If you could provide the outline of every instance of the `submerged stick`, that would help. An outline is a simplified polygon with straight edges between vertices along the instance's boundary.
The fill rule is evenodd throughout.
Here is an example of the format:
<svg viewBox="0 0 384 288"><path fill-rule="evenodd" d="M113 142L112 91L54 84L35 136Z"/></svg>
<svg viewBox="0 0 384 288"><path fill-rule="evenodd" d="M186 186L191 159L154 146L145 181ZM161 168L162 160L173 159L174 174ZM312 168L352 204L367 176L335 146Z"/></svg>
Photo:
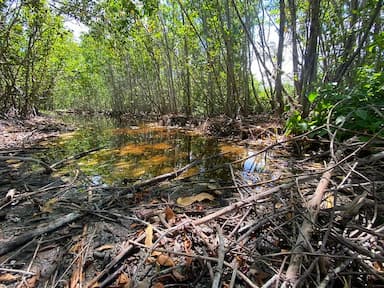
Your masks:
<svg viewBox="0 0 384 288"><path fill-rule="evenodd" d="M70 161L79 159L84 157L88 155L93 152L98 151L104 148L105 147L95 147L97 148L93 148L86 151L81 152L75 155L70 156L55 163L49 166L51 169L55 169L60 168Z"/></svg>
<svg viewBox="0 0 384 288"><path fill-rule="evenodd" d="M176 171L160 175L140 182L132 185L130 188L134 190L147 186L161 182L167 180L175 178L180 175L187 170L193 167L201 162L201 160L196 160L177 170Z"/></svg>

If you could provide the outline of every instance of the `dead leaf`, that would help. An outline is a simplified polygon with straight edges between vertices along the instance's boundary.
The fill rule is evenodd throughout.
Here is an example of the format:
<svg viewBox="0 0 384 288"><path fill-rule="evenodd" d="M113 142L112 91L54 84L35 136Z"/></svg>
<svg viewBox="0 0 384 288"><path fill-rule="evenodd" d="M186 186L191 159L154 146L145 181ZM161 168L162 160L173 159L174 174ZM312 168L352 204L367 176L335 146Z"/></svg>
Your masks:
<svg viewBox="0 0 384 288"><path fill-rule="evenodd" d="M78 253L79 250L80 252L81 246L81 242L76 242L70 249L69 251L72 253Z"/></svg>
<svg viewBox="0 0 384 288"><path fill-rule="evenodd" d="M379 262L378 263L377 261L373 263L373 265L376 271L380 273L384 272L384 270L383 263Z"/></svg>
<svg viewBox="0 0 384 288"><path fill-rule="evenodd" d="M192 253L191 249L192 245L192 241L188 238L187 237L184 241L184 247L186 254L187 254L191 255ZM185 257L186 265L187 267L191 266L191 265L193 261L192 257Z"/></svg>
<svg viewBox="0 0 384 288"><path fill-rule="evenodd" d="M204 200L208 200L213 201L215 197L210 194L204 192L193 196L183 197L179 197L177 200L177 204L178 204L182 206L188 206L194 203L195 202L200 202Z"/></svg>
<svg viewBox="0 0 384 288"><path fill-rule="evenodd" d="M330 194L326 196L325 201L326 208L331 209L329 208L333 208L334 204L334 195L332 194Z"/></svg>
<svg viewBox="0 0 384 288"><path fill-rule="evenodd" d="M165 285L160 282L158 282L156 283L151 287L154 288L163 288L164 286Z"/></svg>
<svg viewBox="0 0 384 288"><path fill-rule="evenodd" d="M157 259L157 263L162 266L171 267L173 267L175 264L173 260L167 255L163 254L162 254L160 255L159 255Z"/></svg>
<svg viewBox="0 0 384 288"><path fill-rule="evenodd" d="M151 255L151 256L156 257L162 254L162 253L163 252L157 251L156 250L152 252Z"/></svg>
<svg viewBox="0 0 384 288"><path fill-rule="evenodd" d="M0 274L0 282L13 282L19 279L19 277L10 273L5 273L7 274Z"/></svg>
<svg viewBox="0 0 384 288"><path fill-rule="evenodd" d="M36 275L32 277L27 279L26 284L26 285L21 287L25 288L24 287L28 288L32 288L37 287L38 283L39 283L40 277L39 275Z"/></svg>
<svg viewBox="0 0 384 288"><path fill-rule="evenodd" d="M150 247L152 246L153 242L153 227L150 223L145 230L146 237L145 240L145 246Z"/></svg>
<svg viewBox="0 0 384 288"><path fill-rule="evenodd" d="M176 220L175 214L174 213L172 209L168 207L166 207L165 210L166 219L169 224L174 224Z"/></svg>
<svg viewBox="0 0 384 288"><path fill-rule="evenodd" d="M122 272L118 278L118 287L121 287L126 288L131 287L131 280L123 271L123 274Z"/></svg>
<svg viewBox="0 0 384 288"><path fill-rule="evenodd" d="M114 245L110 244L107 244L103 245L95 249L95 250L99 252L111 249L115 248L114 247Z"/></svg>
<svg viewBox="0 0 384 288"><path fill-rule="evenodd" d="M57 198L53 198L49 200L41 207L40 206L40 211L45 213L49 213L53 212L53 206L60 200Z"/></svg>
<svg viewBox="0 0 384 288"><path fill-rule="evenodd" d="M279 202L275 204L275 208L278 209L282 208L284 205L281 203Z"/></svg>

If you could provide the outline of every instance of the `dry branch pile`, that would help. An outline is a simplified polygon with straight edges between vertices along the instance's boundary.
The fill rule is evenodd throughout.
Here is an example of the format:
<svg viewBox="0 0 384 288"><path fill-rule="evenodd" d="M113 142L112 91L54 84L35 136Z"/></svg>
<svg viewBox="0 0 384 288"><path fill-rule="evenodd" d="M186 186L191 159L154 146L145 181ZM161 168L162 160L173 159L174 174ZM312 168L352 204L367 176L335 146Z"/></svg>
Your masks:
<svg viewBox="0 0 384 288"><path fill-rule="evenodd" d="M361 143L354 138L342 143L331 141L328 161L315 165L310 158L290 162L296 175L285 174L270 180L253 183L246 181L233 163L227 164L233 175L233 186L220 188L218 183L208 183L198 199L186 203L171 196L176 187L186 190L192 185L190 179L174 178L188 168L127 187L115 187L95 186L80 170L68 177L33 190L20 187L1 196L0 211L0 287L99 287L347 287L364 287L384 284L383 264L384 260L384 222L383 139L373 136L369 142ZM214 201L208 196L224 190L232 191L229 197ZM285 149L288 141L272 144L263 150ZM300 141L301 136L290 140Z"/></svg>

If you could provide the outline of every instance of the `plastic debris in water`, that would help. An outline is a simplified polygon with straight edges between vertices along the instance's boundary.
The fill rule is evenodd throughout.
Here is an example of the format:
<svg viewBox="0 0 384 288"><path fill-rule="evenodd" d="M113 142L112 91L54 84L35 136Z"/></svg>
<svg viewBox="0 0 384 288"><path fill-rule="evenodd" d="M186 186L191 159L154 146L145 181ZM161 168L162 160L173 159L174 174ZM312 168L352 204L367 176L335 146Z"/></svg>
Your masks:
<svg viewBox="0 0 384 288"><path fill-rule="evenodd" d="M255 153L251 151L248 151L248 156L249 157L244 163L243 168L244 172L252 173L257 172L257 173L261 173L265 170L266 164L266 160L267 154L265 153L259 155L251 156L255 154Z"/></svg>
<svg viewBox="0 0 384 288"><path fill-rule="evenodd" d="M265 153L257 155L254 155L257 153L250 151L249 150L247 154L249 158L245 160L244 164L243 165L243 171L242 175L244 180L249 183L252 184L259 182L260 180L259 176L256 174L261 173L265 170L266 166L266 160L267 154Z"/></svg>

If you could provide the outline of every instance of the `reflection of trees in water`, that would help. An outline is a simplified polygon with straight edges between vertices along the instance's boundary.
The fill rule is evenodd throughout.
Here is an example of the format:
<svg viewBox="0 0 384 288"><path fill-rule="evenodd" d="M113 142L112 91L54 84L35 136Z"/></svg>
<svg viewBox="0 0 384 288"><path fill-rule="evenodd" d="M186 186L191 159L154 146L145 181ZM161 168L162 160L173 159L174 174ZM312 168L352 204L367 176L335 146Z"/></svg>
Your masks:
<svg viewBox="0 0 384 288"><path fill-rule="evenodd" d="M89 175L101 175L103 182L111 183L125 178L152 177L175 170L197 159L206 159L198 167L204 172L231 160L220 156L211 157L222 153L217 139L186 134L176 129L159 129L158 127L124 126L123 122L104 117L65 119L80 128L73 138L63 139L56 148L52 147L45 153L55 160L100 146L107 147L103 149L77 161L83 171ZM203 178L212 179L212 178L229 179L229 171L227 167L202 175ZM105 180L112 179L112 181Z"/></svg>

